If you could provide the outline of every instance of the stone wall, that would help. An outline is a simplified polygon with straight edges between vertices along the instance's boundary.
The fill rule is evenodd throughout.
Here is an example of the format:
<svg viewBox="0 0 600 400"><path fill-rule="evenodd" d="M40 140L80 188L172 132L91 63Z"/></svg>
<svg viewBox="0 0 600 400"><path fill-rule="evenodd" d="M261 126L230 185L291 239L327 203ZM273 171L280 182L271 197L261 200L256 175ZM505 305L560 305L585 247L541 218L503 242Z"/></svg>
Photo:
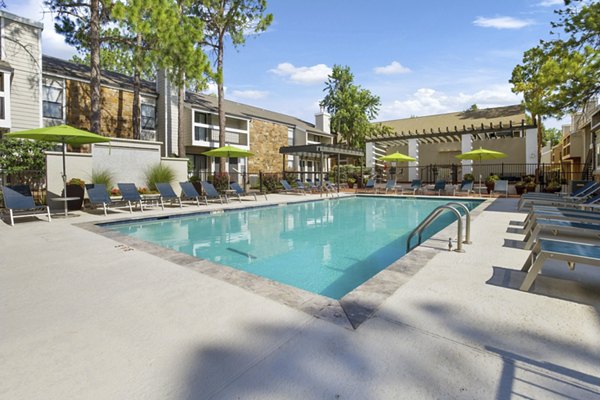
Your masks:
<svg viewBox="0 0 600 400"><path fill-rule="evenodd" d="M248 172L280 172L282 169L282 161L283 157L279 152L280 147L287 146L288 141L287 134L288 130L287 126L263 121L253 120L250 123L250 150L255 156L248 158Z"/></svg>
<svg viewBox="0 0 600 400"><path fill-rule="evenodd" d="M132 119L133 93L131 92L104 87L102 87L101 92L102 97L101 114L101 134L105 136L120 138L133 138ZM73 80L66 80L66 121L69 125L83 129L90 129L90 84Z"/></svg>

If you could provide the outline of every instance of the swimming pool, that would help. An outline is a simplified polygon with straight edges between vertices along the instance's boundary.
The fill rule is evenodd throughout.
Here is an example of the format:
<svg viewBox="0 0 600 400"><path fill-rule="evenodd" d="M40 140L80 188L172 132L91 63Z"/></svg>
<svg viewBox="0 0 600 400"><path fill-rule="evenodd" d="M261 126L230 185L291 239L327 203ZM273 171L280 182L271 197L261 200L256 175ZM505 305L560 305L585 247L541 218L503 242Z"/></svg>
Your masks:
<svg viewBox="0 0 600 400"><path fill-rule="evenodd" d="M123 234L197 257L225 265L338 300L405 254L407 236L431 211L449 200L381 197L354 197L350 198L307 202L278 206L229 211L216 215L181 216L164 219L115 224L107 227ZM446 213L423 232L425 240L455 220L451 213ZM460 201L471 209L475 208L481 201Z"/></svg>

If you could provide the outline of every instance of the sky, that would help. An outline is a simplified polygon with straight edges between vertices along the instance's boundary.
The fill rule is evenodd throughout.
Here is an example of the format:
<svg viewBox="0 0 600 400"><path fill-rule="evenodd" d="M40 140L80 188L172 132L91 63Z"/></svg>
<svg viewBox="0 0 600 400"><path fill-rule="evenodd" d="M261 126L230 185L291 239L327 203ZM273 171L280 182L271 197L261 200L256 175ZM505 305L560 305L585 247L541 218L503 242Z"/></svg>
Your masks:
<svg viewBox="0 0 600 400"><path fill-rule="evenodd" d="M558 19L554 10L563 6L563 0L417 0L268 0L268 11L274 15L274 22L266 32L248 37L245 45L237 48L230 46L226 49L224 60L225 98L293 116L312 122L324 95L325 82L334 65L349 66L356 83L380 98L381 104L376 121L461 111L476 103L479 109L521 103L521 97L511 92L510 78L514 66L521 63L523 52L538 44L541 39L550 39L550 22ZM43 0L5 0L9 12L44 23L42 43L44 54L66 59L77 53L54 30L52 15L44 11ZM546 123L546 127L556 127L569 122L550 119Z"/></svg>

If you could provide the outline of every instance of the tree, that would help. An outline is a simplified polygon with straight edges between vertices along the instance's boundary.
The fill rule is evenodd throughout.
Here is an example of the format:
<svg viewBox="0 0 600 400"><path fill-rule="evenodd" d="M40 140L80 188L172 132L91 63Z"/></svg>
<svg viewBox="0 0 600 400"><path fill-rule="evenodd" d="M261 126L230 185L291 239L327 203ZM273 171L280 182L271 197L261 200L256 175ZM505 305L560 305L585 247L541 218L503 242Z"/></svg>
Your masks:
<svg viewBox="0 0 600 400"><path fill-rule="evenodd" d="M468 112L475 111L479 110L478 106L476 105L478 104L472 104L472 105L464 111Z"/></svg>
<svg viewBox="0 0 600 400"><path fill-rule="evenodd" d="M354 84L354 77L349 67L334 65L332 72L329 76L324 89L327 93L324 99L320 102L320 106L325 108L331 115L331 130L340 136L349 146L364 148L366 136L374 129L370 122L377 116L380 104L380 98L374 95L368 90Z"/></svg>
<svg viewBox="0 0 600 400"><path fill-rule="evenodd" d="M48 142L19 139L5 137L0 140L0 169L9 174L24 171L38 171L43 175L46 169L46 159L45 152L52 149L57 145Z"/></svg>
<svg viewBox="0 0 600 400"><path fill-rule="evenodd" d="M214 75L217 85L219 120L219 143L221 147L225 145L226 129L226 121L224 105L224 76L223 71L225 43L227 37L235 48L246 43L246 35L259 33L266 30L273 20L272 14L266 14L267 0L195 0L194 12L205 24L205 37L202 44L213 50L216 57L216 71ZM220 172L225 171L226 158L220 158Z"/></svg>
<svg viewBox="0 0 600 400"><path fill-rule="evenodd" d="M545 146L550 142L550 145L553 146L557 145L560 141L562 137L562 131L556 128L545 128L543 134L542 145Z"/></svg>
<svg viewBox="0 0 600 400"><path fill-rule="evenodd" d="M45 0L45 4L51 11L56 12L55 23L55 30L59 33L64 35L67 43L74 46L79 51L89 50L91 71L90 82L90 114L91 132L101 134L101 83L100 60L100 49L103 39L101 35L102 27L107 25L111 19L112 0L93 0L77 2L70 0Z"/></svg>

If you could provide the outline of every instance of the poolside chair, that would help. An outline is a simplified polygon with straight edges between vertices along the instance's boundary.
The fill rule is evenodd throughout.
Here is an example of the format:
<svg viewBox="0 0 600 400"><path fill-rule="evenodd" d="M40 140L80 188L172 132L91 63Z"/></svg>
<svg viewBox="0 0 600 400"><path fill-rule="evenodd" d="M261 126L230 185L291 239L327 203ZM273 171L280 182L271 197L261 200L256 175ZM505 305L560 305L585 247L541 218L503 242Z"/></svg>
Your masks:
<svg viewBox="0 0 600 400"><path fill-rule="evenodd" d="M467 197L468 196L473 192L473 181L462 181L462 182L459 187L454 187L453 195L456 196L457 194L466 193Z"/></svg>
<svg viewBox="0 0 600 400"><path fill-rule="evenodd" d="M181 209L182 207L182 203L180 198L174 191L170 183L156 183L156 187L160 194L160 201L161 209L164 210L164 200L170 201L172 205L176 201Z"/></svg>
<svg viewBox="0 0 600 400"><path fill-rule="evenodd" d="M13 185L11 186L2 186L2 190L5 208L8 210L10 221L10 225L14 227L14 218L46 214L49 222L51 222L50 210L48 206L37 206L34 201L32 194L28 185Z"/></svg>
<svg viewBox="0 0 600 400"><path fill-rule="evenodd" d="M580 188L572 192L567 194L563 193L550 193L530 192L523 194L521 197L525 199L534 198L545 198L566 197L578 197L586 195L600 185L600 183L594 181L590 181Z"/></svg>
<svg viewBox="0 0 600 400"><path fill-rule="evenodd" d="M234 191L238 198L240 202L242 201L242 197L244 197L253 196L255 201L257 201L257 199L256 192L248 192L243 189L237 182L231 182L229 185L232 190ZM265 193L265 195L265 201L267 198Z"/></svg>
<svg viewBox="0 0 600 400"><path fill-rule="evenodd" d="M90 205L95 206L102 206L105 217L107 214L107 208L115 204L115 202L113 202L108 194L107 189L105 184L97 184L86 184L85 186L88 196ZM130 213L132 210L130 206Z"/></svg>
<svg viewBox="0 0 600 400"><path fill-rule="evenodd" d="M386 186L383 189L385 194L388 194L389 191L395 191L393 192L397 194L397 188L396 181L392 179L390 179L386 182Z"/></svg>
<svg viewBox="0 0 600 400"><path fill-rule="evenodd" d="M438 196L442 194L441 193L443 190L445 193L446 181L444 180L437 180L434 185L433 189L426 189L428 193L430 192L437 193Z"/></svg>
<svg viewBox="0 0 600 400"><path fill-rule="evenodd" d="M492 193L496 192L497 193L502 193L508 198L509 183L508 180L497 180L494 185L494 189L493 189Z"/></svg>
<svg viewBox="0 0 600 400"><path fill-rule="evenodd" d="M306 187L303 182L299 179L296 179L295 182L298 189L305 192L313 191L311 189Z"/></svg>
<svg viewBox="0 0 600 400"><path fill-rule="evenodd" d="M223 199L225 199L225 203L228 203L228 199L226 195L222 195L218 193L218 192L212 183L205 181L201 181L201 185L203 190L205 194L205 201L208 206L208 200L219 200L222 205L223 203Z"/></svg>
<svg viewBox="0 0 600 400"><path fill-rule="evenodd" d="M404 194L405 190L409 192L412 191L412 194L415 195L420 191L422 191L422 181L419 179L413 179L409 188L402 188L401 194Z"/></svg>
<svg viewBox="0 0 600 400"><path fill-rule="evenodd" d="M182 190L182 197L183 201L195 201L197 206L200 206L200 198L201 196L191 182L179 182L180 186Z"/></svg>
<svg viewBox="0 0 600 400"><path fill-rule="evenodd" d="M134 183L118 183L117 185L122 197L122 201L127 202L131 213L133 211L132 204L139 204L140 210L142 212L144 211L143 206L143 200L136 187Z"/></svg>
<svg viewBox="0 0 600 400"><path fill-rule="evenodd" d="M318 185L313 182L312 179L308 178L307 177L306 182L308 185L308 189L309 189L314 192L322 192L323 190L322 186L320 184Z"/></svg>
<svg viewBox="0 0 600 400"><path fill-rule="evenodd" d="M518 202L518 208L519 210L535 205L562 205L575 204L583 202L590 197L600 194L600 183L592 182L568 195L544 193L528 193L523 195Z"/></svg>
<svg viewBox="0 0 600 400"><path fill-rule="evenodd" d="M338 191L336 186L329 181L327 180L324 181L324 186L327 191L333 195L335 193L337 193L338 198L339 196L339 191Z"/></svg>
<svg viewBox="0 0 600 400"><path fill-rule="evenodd" d="M522 272L528 272L519 289L525 292L529 290L548 259L557 260L566 262L569 269L573 271L577 263L600 267L600 247L595 245L569 241L563 241L542 238L538 240L531 253L522 268Z"/></svg>
<svg viewBox="0 0 600 400"><path fill-rule="evenodd" d="M549 231L553 236L568 234L573 236L592 237L600 240L600 225L596 224L579 222L568 220L558 220L543 218L538 218L535 223L531 227L529 231L525 232L524 243L525 241L525 249L531 249L541 233Z"/></svg>
<svg viewBox="0 0 600 400"><path fill-rule="evenodd" d="M524 232L530 231L539 218L563 220L567 220L584 223L600 224L600 213L592 211L580 210L570 208L568 209L547 209L534 207L528 214L523 223L524 228Z"/></svg>
<svg viewBox="0 0 600 400"><path fill-rule="evenodd" d="M299 193L304 195L306 194L305 190L303 190L299 188L294 188L284 179L283 179L279 181L283 188L282 193L290 193L297 194Z"/></svg>

